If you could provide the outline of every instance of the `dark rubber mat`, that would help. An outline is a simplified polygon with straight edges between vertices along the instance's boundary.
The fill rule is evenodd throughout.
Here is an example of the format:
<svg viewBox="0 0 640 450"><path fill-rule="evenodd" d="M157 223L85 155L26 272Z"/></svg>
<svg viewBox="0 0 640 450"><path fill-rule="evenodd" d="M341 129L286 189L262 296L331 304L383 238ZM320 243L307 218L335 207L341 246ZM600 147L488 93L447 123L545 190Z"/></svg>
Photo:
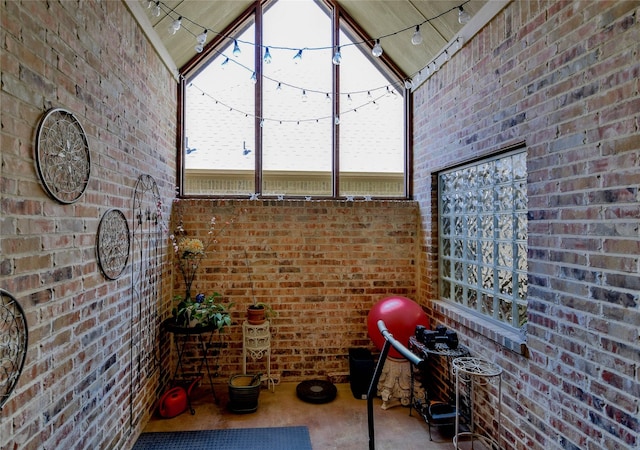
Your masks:
<svg viewBox="0 0 640 450"><path fill-rule="evenodd" d="M252 428L173 432L158 432L142 433L134 446L133 450L242 450L312 450L309 434L307 427L300 426L298 427Z"/></svg>

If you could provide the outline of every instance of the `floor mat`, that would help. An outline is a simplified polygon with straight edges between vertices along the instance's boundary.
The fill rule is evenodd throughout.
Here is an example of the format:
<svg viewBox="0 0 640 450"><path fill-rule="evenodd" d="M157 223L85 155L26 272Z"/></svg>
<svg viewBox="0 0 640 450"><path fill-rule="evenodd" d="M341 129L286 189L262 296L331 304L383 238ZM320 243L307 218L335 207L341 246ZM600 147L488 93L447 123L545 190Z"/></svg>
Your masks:
<svg viewBox="0 0 640 450"><path fill-rule="evenodd" d="M179 450L312 450L309 433L307 427L293 427L258 428L168 432L158 432L142 433L132 450L160 450L164 449Z"/></svg>

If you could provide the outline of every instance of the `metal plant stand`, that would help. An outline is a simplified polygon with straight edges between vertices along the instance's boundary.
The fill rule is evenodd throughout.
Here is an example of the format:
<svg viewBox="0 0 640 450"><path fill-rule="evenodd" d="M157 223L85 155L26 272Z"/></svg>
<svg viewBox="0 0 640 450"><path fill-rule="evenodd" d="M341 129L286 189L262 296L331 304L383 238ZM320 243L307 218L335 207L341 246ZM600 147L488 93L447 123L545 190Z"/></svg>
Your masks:
<svg viewBox="0 0 640 450"><path fill-rule="evenodd" d="M491 362L478 357L462 357L455 359L452 363L456 386L456 409L458 409L463 395L468 396L469 414L468 431L460 431L460 415L456 415L455 428L455 435L453 440L455 450L460 449L460 442L470 442L473 450L475 441L481 443L486 448L500 450L501 422L501 380L502 368ZM494 405L494 414L496 418L497 428L495 432L495 438L485 435L489 430L484 430L485 434L481 434L481 430L477 423L475 408L480 404L492 404L485 400L493 395L497 396ZM491 386L496 386L497 392L491 393ZM480 401L481 395L486 397ZM484 411L485 418L487 413Z"/></svg>
<svg viewBox="0 0 640 450"><path fill-rule="evenodd" d="M161 328L174 335L178 358L171 385L177 385L178 375L182 375L183 380L187 375L183 363L186 349L190 342L190 338L195 337L197 342L196 346L199 350L201 354L200 365L194 380L190 380L192 384L196 380L202 378L201 374L203 367L206 371L215 404L218 404L218 399L215 392L213 378L208 359L209 356L208 351L212 344L213 335L216 330L215 326L201 327L183 327L175 325L173 318L169 318L162 323ZM187 397L189 408L192 414L196 413L191 404L190 394ZM208 340L204 338L203 334L209 334Z"/></svg>
<svg viewBox="0 0 640 450"><path fill-rule="evenodd" d="M271 346L270 323L267 319L263 324L255 325L249 324L246 320L243 324L243 374L246 374L247 355L254 360L259 360L266 356L267 375L260 380L267 381L267 387L274 392L277 381L271 376Z"/></svg>

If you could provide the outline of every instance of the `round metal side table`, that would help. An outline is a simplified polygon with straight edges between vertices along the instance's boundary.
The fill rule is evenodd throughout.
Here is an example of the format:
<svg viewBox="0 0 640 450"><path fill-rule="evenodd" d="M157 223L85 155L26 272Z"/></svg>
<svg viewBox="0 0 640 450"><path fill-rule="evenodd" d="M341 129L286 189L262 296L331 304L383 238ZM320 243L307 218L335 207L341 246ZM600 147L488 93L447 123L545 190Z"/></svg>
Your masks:
<svg viewBox="0 0 640 450"><path fill-rule="evenodd" d="M468 402L469 417L467 425L468 431L460 431L460 415L456 415L455 428L455 434L453 441L455 450L460 450L460 442L470 442L470 448L474 449L474 442L479 442L487 449L500 449L501 421L501 380L502 368L495 364L482 358L472 357L460 357L452 360L452 367L455 374L456 392L456 410L460 411L460 402L464 401L463 396ZM476 409L480 405L493 407L492 415L496 416L497 426L495 432L495 438L487 435L489 431L486 426L479 426ZM490 425L493 421L487 415L488 411L483 410L484 423Z"/></svg>

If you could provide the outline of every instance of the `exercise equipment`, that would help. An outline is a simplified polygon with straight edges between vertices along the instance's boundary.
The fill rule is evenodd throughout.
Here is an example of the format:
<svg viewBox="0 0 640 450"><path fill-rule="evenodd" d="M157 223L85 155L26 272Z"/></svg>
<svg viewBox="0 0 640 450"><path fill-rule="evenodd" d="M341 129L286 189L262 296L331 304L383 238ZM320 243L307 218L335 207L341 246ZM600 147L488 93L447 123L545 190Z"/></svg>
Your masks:
<svg viewBox="0 0 640 450"><path fill-rule="evenodd" d="M367 410L368 420L369 442L369 450L375 450L374 414L373 411L373 397L385 362L390 349L393 347L397 353L408 360L420 370L424 370L427 362L415 355L402 344L396 340L386 327L385 323L379 319L376 325L380 335L384 341L379 359L367 393Z"/></svg>
<svg viewBox="0 0 640 450"><path fill-rule="evenodd" d="M408 345L409 339L414 333L417 325L421 325L428 329L430 325L429 319L422 307L412 300L408 298L400 296L390 296L379 301L373 306L368 315L367 322L369 336L380 351L385 343L384 337L379 332L377 328L378 320L383 320L385 324L396 339L404 345ZM402 358L402 356L395 348L391 348L389 356L393 358Z"/></svg>

